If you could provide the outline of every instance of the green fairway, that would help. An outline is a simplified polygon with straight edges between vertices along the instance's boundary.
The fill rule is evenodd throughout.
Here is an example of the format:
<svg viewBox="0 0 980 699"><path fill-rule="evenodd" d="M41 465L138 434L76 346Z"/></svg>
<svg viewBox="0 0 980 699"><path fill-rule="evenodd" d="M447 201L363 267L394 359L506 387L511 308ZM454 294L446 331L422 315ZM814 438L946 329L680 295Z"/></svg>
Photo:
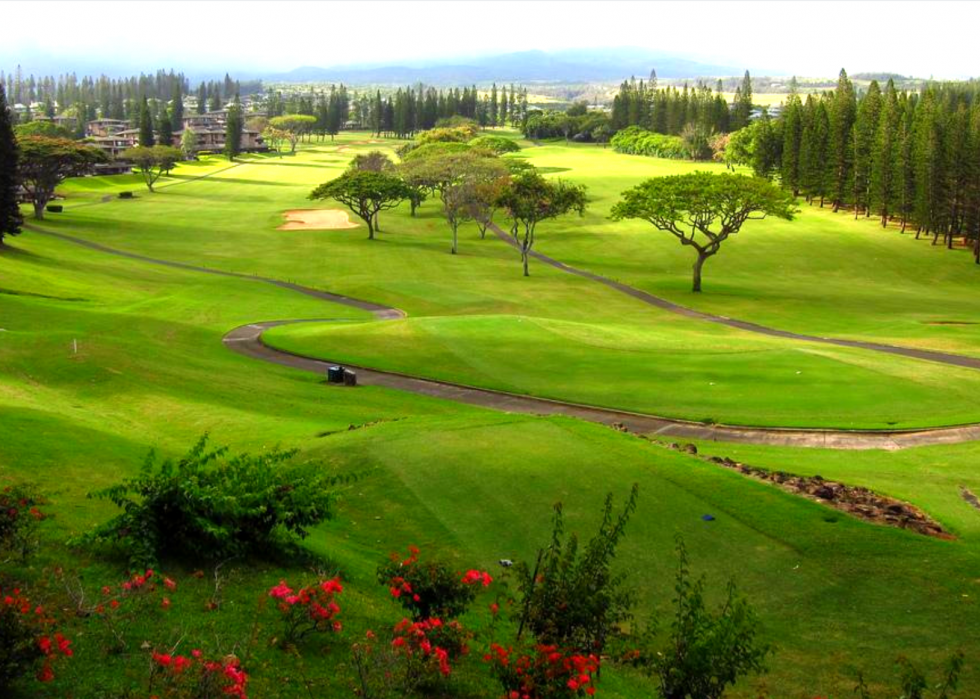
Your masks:
<svg viewBox="0 0 980 699"><path fill-rule="evenodd" d="M336 562L345 581L344 637L300 661L263 641L250 649L251 697L343 696L351 689L335 667L346 660L350 640L402 618L374 574L386 553L413 544L435 547L463 565L499 571L498 559L531 559L547 539L552 503L563 501L569 527L589 533L607 491L622 500L636 481L641 501L616 561L639 593L638 618L670 608L674 536L683 535L696 573L707 573L713 601L733 574L751 599L778 650L771 674L743 682L731 696L741 699L849 697L860 669L878 689L894 676L893 660L905 653L934 671L953 649L978 657L980 514L960 497L960 486L980 493L976 444L880 452L836 452L701 443L702 451L772 468L868 486L921 507L957 537L949 542L867 523L646 440L578 420L502 413L367 385L352 390L324 385L323 377L235 355L220 340L232 327L269 319L331 319L270 330L267 342L294 351L484 387L692 419L745 424L887 428L980 421L980 372L876 353L762 336L654 309L605 286L533 262L525 280L515 251L470 225L461 228L461 255L449 255L450 233L433 200L413 219L406 206L381 214L379 241L367 241L365 228L279 231L284 210L336 206L305 199L312 187L340 173L353 153L376 148L370 135L345 133L335 140L302 145L296 156L248 156L235 166L217 157L180 167L150 195L134 176L76 179L62 187L66 207L0 249L0 484L32 480L51 495L43 549L35 564L14 571L29 582L55 566L77 569L93 588L120 575L123 563L66 546L66 539L111 516L113 507L84 495L135 473L149 448L178 457L205 431L237 452L284 446L333 473L357 473L358 480L342 489L336 519L316 529L304 545ZM605 215L619 192L643 178L709 166L619 155L597 146L523 144L522 156L556 175L590 185L589 213L541 225L537 247L547 254L697 308L806 333L865 338L980 355L980 327L929 324L976 317L976 272L965 255L936 250L868 222L806 208L797 221L753 223L706 267L704 295L688 293L690 252L648 225L610 222ZM171 643L187 634L217 648L244 647L250 634L273 635L264 592L281 579L305 576L303 563L235 561L222 610L204 611L213 583L170 561L167 570L181 579L180 617L140 619L137 631ZM377 322L370 314L256 281L212 275L117 257L42 234L45 229L150 257L293 282L403 309L407 319ZM123 659L102 653L84 634L76 639L76 657L98 657L52 683L49 696L98 696L126 685ZM655 695L651 681L609 665L597 696L624 699ZM458 697L497 696L475 648L454 686ZM980 674L973 662L964 674L965 697L980 691ZM471 623L485 624L483 600ZM133 201L114 198L119 191L135 191Z"/></svg>

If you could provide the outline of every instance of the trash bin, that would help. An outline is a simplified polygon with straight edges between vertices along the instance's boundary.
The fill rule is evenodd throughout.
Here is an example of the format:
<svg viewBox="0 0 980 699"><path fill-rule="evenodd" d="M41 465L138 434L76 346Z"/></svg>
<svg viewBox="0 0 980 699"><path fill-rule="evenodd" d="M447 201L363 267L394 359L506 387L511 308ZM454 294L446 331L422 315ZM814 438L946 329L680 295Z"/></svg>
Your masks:
<svg viewBox="0 0 980 699"><path fill-rule="evenodd" d="M344 375L345 369L341 366L330 366L327 370L327 377L328 383L340 384L344 383Z"/></svg>
<svg viewBox="0 0 980 699"><path fill-rule="evenodd" d="M350 370L345 369L343 372L343 384L346 386L356 386L357 382L356 373Z"/></svg>

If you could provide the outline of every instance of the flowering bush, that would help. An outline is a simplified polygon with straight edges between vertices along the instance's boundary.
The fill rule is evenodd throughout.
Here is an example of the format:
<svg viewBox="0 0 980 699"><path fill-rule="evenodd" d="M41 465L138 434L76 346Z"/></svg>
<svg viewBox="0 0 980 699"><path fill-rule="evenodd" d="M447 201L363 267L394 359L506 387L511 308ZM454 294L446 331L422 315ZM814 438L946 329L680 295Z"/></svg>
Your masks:
<svg viewBox="0 0 980 699"><path fill-rule="evenodd" d="M420 549L410 545L407 559L394 552L378 570L379 582L388 587L391 595L418 621L435 617L451 619L463 615L473 601L479 586L486 587L492 583L492 577L486 571L470 570L462 574L454 572L447 564L436 560L420 560Z"/></svg>
<svg viewBox="0 0 980 699"><path fill-rule="evenodd" d="M563 651L558 646L538 644L532 650L518 651L492 643L490 652L483 659L491 664L493 671L505 690L507 699L523 699L568 698L594 695L595 691L593 677L599 668L599 659L594 655L585 655Z"/></svg>
<svg viewBox="0 0 980 699"><path fill-rule="evenodd" d="M309 528L330 517L332 496L328 487L346 478L329 476L311 465L292 466L287 464L296 452L276 450L257 456L245 454L226 459L227 448L208 450L206 434L180 461L166 460L158 466L152 451L145 462L139 476L93 494L94 497L109 499L123 512L80 539L82 543L117 546L137 567L152 565L164 552L194 558L225 558L281 548L284 533L305 537Z"/></svg>
<svg viewBox="0 0 980 699"><path fill-rule="evenodd" d="M154 651L151 656L151 669L149 686L150 696L163 697L170 699L215 699L219 697L233 697L239 699L247 699L246 689L248 681L248 675L240 666L239 660L233 655L229 655L219 661L205 660L201 651L194 649L189 656Z"/></svg>
<svg viewBox="0 0 980 699"><path fill-rule="evenodd" d="M336 597L343 592L343 588L337 577L295 591L288 586L284 580L269 590L268 595L278 601L277 607L283 619L285 628L284 639L289 643L294 643L307 634L315 632L339 632L342 628L341 622L336 619L340 612L340 608L336 601Z"/></svg>
<svg viewBox="0 0 980 699"><path fill-rule="evenodd" d="M46 611L43 606L35 604L18 587L5 592L0 589L0 689L6 689L16 680L36 669L37 681L48 682L54 679L54 665L61 660L72 656L71 641L55 629L56 622Z"/></svg>
<svg viewBox="0 0 980 699"><path fill-rule="evenodd" d="M616 549L636 505L639 489L634 484L629 497L618 517L614 515L612 494L606 496L598 531L582 546L575 534L566 535L561 503L556 504L551 541L540 552L534 568L521 561L515 567L520 595L520 628L533 632L536 642L577 649L581 652L601 654L607 641L619 634L621 625L630 618L634 599L633 591L624 585L626 575L612 571Z"/></svg>
<svg viewBox="0 0 980 699"><path fill-rule="evenodd" d="M117 652L127 649L126 631L131 621L143 619L156 610L167 611L172 607L171 596L178 588L177 582L167 576L159 575L152 569L147 569L143 572L131 575L118 584L101 586L98 601L92 605L86 605L83 591L80 587L73 589L66 580L66 587L75 600L80 612L87 615L91 614L102 621L112 638L111 645Z"/></svg>
<svg viewBox="0 0 980 699"><path fill-rule="evenodd" d="M5 556L25 559L37 545L36 533L38 525L47 516L38 508L44 502L32 487L24 485L5 486L0 492L0 558Z"/></svg>

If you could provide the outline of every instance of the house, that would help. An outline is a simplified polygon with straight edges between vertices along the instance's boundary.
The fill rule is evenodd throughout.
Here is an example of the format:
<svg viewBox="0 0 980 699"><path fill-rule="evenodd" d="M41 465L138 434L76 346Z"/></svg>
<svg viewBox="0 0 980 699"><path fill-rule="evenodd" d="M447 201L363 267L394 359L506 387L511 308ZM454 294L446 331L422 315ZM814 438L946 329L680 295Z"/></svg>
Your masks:
<svg viewBox="0 0 980 699"><path fill-rule="evenodd" d="M221 127L189 127L197 136L197 152L205 151L214 152L221 152L225 145L225 128L223 124ZM263 152L269 149L258 131L243 128L241 146L242 152ZM174 134L174 145L179 147L183 136L183 130Z"/></svg>
<svg viewBox="0 0 980 699"><path fill-rule="evenodd" d="M98 148L107 154L110 158L114 159L120 156L123 151L134 146L136 142L136 138L118 133L117 134L102 136L93 136L86 139L86 142Z"/></svg>
<svg viewBox="0 0 980 699"><path fill-rule="evenodd" d="M110 136L128 128L128 122L123 120L103 118L87 122L86 135L93 137L105 137Z"/></svg>

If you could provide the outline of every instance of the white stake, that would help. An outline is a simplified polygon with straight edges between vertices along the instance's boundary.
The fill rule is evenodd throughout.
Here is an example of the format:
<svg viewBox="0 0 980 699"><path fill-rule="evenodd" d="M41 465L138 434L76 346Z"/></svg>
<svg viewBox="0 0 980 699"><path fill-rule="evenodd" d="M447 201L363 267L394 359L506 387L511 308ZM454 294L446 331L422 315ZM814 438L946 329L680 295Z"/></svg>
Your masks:
<svg viewBox="0 0 980 699"><path fill-rule="evenodd" d="M77 355L77 339L73 339L73 353Z"/></svg>

